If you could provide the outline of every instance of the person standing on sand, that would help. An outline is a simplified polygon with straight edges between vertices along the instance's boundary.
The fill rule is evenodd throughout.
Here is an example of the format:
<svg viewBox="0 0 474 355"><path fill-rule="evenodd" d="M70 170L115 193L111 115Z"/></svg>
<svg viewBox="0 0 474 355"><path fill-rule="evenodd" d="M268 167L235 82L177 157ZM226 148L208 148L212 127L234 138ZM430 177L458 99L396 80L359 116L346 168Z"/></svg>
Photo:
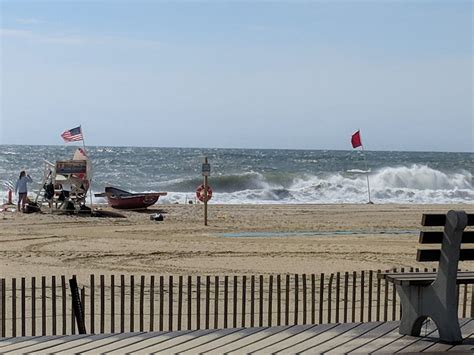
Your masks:
<svg viewBox="0 0 474 355"><path fill-rule="evenodd" d="M31 176L27 175L25 171L21 171L19 178L16 183L15 188L15 193L19 192L18 193L18 211L23 211L24 211L25 206L27 198L27 184L32 182ZM20 202L21 204L21 210L20 209Z"/></svg>

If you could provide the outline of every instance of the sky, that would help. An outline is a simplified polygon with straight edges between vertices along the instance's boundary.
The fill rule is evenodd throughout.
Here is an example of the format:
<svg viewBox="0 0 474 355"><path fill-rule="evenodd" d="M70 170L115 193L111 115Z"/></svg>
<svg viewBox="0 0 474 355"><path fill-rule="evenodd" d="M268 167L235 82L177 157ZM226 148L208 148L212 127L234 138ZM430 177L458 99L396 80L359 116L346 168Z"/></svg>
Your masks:
<svg viewBox="0 0 474 355"><path fill-rule="evenodd" d="M447 1L315 1L91 1L44 1L0 0L0 107L0 144L63 144L60 134L65 130L82 125L86 145L125 146L307 149L350 149L350 135L360 128L365 149L374 150L474 152L473 83L473 1Z"/></svg>

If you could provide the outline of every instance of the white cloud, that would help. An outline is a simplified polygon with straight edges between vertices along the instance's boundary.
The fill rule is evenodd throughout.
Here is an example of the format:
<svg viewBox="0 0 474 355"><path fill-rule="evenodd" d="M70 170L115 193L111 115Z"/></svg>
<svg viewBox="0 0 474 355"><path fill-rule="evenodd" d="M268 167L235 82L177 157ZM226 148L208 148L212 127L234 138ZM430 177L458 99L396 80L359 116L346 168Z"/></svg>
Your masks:
<svg viewBox="0 0 474 355"><path fill-rule="evenodd" d="M48 43L70 45L115 45L131 47L136 47L159 48L160 42L153 40L124 38L111 36L96 36L74 35L56 35L40 33L28 30L13 29L7 28L0 28L0 37L8 38L12 38L32 41L40 43Z"/></svg>
<svg viewBox="0 0 474 355"><path fill-rule="evenodd" d="M46 23L46 21L35 18L19 18L15 20L17 21L16 22L23 25L35 25L42 24Z"/></svg>

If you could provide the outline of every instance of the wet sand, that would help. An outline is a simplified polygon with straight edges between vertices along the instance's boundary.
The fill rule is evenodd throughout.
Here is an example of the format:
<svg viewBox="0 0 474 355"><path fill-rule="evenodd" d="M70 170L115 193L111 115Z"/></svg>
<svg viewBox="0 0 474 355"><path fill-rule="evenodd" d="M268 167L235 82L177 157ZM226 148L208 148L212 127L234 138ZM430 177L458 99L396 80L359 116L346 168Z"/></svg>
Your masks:
<svg viewBox="0 0 474 355"><path fill-rule="evenodd" d="M298 273L308 273L387 269L395 267L430 267L435 265L415 262L422 212L444 213L451 209L461 209L474 214L474 205L386 205L209 205L209 226L203 226L203 205L157 205L145 213L123 212L128 218L97 218L43 214L0 213L0 261L2 277L65 275L114 274L154 275L163 274L187 275ZM156 212L164 212L164 222L151 221L149 215ZM470 264L464 263L460 266L467 269Z"/></svg>

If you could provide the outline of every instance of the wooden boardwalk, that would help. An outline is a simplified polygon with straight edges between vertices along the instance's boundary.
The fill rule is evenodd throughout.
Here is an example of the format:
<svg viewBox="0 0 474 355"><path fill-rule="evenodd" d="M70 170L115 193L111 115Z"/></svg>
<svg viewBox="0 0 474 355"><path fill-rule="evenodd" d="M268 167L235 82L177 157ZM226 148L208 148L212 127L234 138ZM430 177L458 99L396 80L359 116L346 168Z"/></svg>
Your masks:
<svg viewBox="0 0 474 355"><path fill-rule="evenodd" d="M213 353L228 353L235 354L258 353L266 354L273 353L283 354L302 353L365 353L380 352L384 353L405 352L442 352L447 351L474 352L474 318L461 319L463 336L465 337L463 344L454 346L438 342L436 330L432 322L423 327L422 337L401 336L398 332L398 322L345 323L341 324L306 325L272 327L215 329L187 331L135 333L88 335L19 337L0 340L0 354L26 353L33 354L56 353L75 353L88 354L111 353L115 354L132 353L164 353L168 354L179 353L190 354Z"/></svg>

